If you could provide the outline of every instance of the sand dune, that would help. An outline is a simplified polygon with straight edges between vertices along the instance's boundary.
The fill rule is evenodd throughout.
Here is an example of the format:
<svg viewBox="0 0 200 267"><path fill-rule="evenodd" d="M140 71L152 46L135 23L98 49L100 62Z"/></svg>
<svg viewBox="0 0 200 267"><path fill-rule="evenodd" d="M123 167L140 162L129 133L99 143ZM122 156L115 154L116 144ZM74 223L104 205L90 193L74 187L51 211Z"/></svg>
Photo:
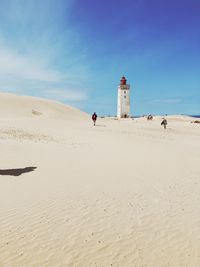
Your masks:
<svg viewBox="0 0 200 267"><path fill-rule="evenodd" d="M200 164L200 125L191 124L192 118L181 116L168 116L168 128L166 132L160 125L161 117L155 117L153 121L148 121L144 118L120 120L110 118L98 119L97 126L93 127L89 116L79 110L48 100L4 94L0 94L0 154L1 158L0 179L0 267L50 267L66 266L87 267L94 266L105 267L109 266L126 267L162 267L173 266L196 267L200 266L200 230L199 226L200 216ZM13 175L13 169L18 175Z"/></svg>
<svg viewBox="0 0 200 267"><path fill-rule="evenodd" d="M46 118L57 119L71 119L71 120L75 118L80 119L88 116L87 114L76 109L70 106L65 105L55 101L34 97L26 96L22 96L6 93L0 93L0 106L1 118L14 118L19 118L23 117L27 118L36 116L40 116Z"/></svg>

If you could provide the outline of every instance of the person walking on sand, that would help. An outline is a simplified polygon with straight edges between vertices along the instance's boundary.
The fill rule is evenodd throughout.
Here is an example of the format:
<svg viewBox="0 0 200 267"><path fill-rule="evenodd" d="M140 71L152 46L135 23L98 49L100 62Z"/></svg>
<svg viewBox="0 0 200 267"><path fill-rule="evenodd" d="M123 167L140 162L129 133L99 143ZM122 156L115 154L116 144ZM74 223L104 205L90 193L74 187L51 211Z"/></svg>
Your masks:
<svg viewBox="0 0 200 267"><path fill-rule="evenodd" d="M94 112L92 116L92 119L94 123L94 127L97 119L97 114Z"/></svg>
<svg viewBox="0 0 200 267"><path fill-rule="evenodd" d="M165 117L161 123L161 125L165 126L164 127L165 130L167 125L167 119L166 121Z"/></svg>

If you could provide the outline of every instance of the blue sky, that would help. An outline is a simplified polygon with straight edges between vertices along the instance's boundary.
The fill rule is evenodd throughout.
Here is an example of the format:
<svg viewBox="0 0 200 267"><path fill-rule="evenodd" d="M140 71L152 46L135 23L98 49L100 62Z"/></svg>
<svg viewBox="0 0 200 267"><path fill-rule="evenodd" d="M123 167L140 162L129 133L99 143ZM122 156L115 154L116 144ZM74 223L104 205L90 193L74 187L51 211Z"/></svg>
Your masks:
<svg viewBox="0 0 200 267"><path fill-rule="evenodd" d="M105 1L83 0L1 0L0 5L0 91L50 98L75 106L90 113L95 111L99 114L116 114L117 98L117 86L122 75L126 76L131 86L131 110L133 115L152 114L171 114L175 113L188 114L200 114L200 0L109 0Z"/></svg>

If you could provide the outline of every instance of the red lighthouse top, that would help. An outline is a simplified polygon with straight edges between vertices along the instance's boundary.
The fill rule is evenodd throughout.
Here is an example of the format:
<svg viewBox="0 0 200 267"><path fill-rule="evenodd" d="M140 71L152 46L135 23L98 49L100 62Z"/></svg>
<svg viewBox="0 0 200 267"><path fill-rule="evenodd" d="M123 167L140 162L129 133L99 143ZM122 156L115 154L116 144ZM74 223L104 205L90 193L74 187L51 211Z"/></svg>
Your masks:
<svg viewBox="0 0 200 267"><path fill-rule="evenodd" d="M125 77L126 76L123 76L120 81L120 85L126 85L126 81L127 81Z"/></svg>

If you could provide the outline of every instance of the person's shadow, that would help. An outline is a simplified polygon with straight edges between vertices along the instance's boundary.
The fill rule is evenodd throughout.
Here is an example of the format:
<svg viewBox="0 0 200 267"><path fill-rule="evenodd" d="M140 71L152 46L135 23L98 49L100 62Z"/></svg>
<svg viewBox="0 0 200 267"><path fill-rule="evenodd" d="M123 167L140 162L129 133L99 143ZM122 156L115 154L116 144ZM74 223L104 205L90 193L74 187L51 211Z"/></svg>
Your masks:
<svg viewBox="0 0 200 267"><path fill-rule="evenodd" d="M25 167L25 168L9 169L0 169L0 175L4 175L15 176L20 176L21 174L30 172L34 171L37 167Z"/></svg>

